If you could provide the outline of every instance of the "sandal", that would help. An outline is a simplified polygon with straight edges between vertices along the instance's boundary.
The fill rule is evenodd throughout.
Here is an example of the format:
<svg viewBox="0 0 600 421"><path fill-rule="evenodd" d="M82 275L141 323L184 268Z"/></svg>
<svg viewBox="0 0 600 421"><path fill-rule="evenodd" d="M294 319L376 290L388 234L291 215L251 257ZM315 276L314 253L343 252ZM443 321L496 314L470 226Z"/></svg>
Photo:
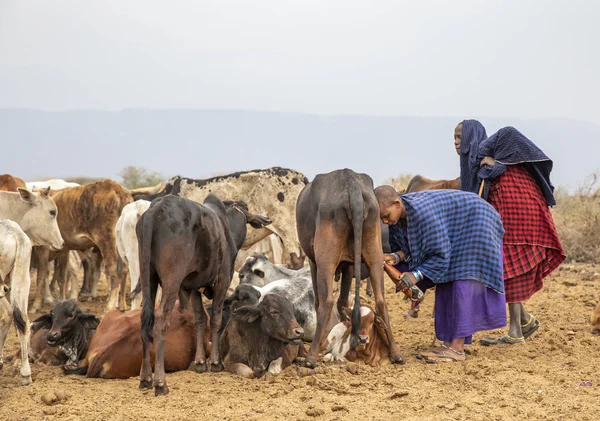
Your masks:
<svg viewBox="0 0 600 421"><path fill-rule="evenodd" d="M486 346L496 345L501 344L520 344L526 342L524 337L517 338L513 338L507 334L504 335L497 338L493 338L489 336L485 336L480 339L480 344Z"/></svg>
<svg viewBox="0 0 600 421"><path fill-rule="evenodd" d="M524 339L528 338L535 333L540 326L540 322L532 315L530 313L530 318L528 322L526 324L521 326Z"/></svg>
<svg viewBox="0 0 600 421"><path fill-rule="evenodd" d="M442 345L443 351L438 351L434 350L427 354L423 353L421 354L422 358L426 363L435 364L442 362L461 362L466 360L465 352L457 351L450 347Z"/></svg>

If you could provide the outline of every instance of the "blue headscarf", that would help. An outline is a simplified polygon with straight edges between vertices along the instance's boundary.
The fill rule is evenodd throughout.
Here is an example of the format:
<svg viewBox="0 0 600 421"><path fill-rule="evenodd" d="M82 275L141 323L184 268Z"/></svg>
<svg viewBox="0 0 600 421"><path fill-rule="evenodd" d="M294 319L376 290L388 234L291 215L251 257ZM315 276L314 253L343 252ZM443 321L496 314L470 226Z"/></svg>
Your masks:
<svg viewBox="0 0 600 421"><path fill-rule="evenodd" d="M553 194L554 188L550 181L550 173L554 163L534 143L513 127L504 127L488 138L485 129L481 123L476 120L464 120L463 123L460 150L461 182L461 190L478 193L482 180L486 180L482 197L487 200L490 182L498 177L506 171L508 165L523 164L528 171L532 175L544 194L548 206L554 206L556 202ZM480 162L486 156L490 156L498 163L493 166L484 166L480 168Z"/></svg>

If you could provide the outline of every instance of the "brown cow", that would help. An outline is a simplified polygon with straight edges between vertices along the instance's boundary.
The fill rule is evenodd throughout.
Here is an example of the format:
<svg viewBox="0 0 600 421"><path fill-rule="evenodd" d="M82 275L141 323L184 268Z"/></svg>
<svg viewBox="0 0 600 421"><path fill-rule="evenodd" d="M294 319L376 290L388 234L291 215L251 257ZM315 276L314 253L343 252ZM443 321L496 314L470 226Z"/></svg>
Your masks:
<svg viewBox="0 0 600 421"><path fill-rule="evenodd" d="M139 375L142 364L143 353L141 335L141 307L124 313L114 310L107 313L98 327L90 343L86 358L80 363L80 368L76 370L66 371L67 374L85 374L89 378L124 379ZM193 361L196 349L196 333L194 327L194 313L189 309L181 310L178 300L171 315L165 341L165 371L172 372L186 370ZM210 335L210 327L204 331L203 341L205 352L209 354L211 350ZM155 350L153 344L150 349L150 358L154 364Z"/></svg>
<svg viewBox="0 0 600 421"><path fill-rule="evenodd" d="M43 295L47 297L51 295L47 284L48 262L56 257L59 271L58 276L61 300L65 298L66 270L68 266L69 250L87 250L96 245L100 251L106 276L110 285L110 293L106 308L106 312L116 308L118 303L120 308L127 309L124 290L119 300L120 279L117 271L118 255L116 245L115 227L123 207L133 201L131 193L114 181L104 180L95 183L61 190L51 194L59 210L58 215L58 225L65 242L65 248L55 256L51 256L47 249L38 250L39 267L38 272L37 292L32 311L37 311L41 308ZM74 292L70 297L76 296Z"/></svg>
<svg viewBox="0 0 600 421"><path fill-rule="evenodd" d="M17 187L27 188L25 183L21 178L14 177L8 174L2 174L0 177L0 191L18 192Z"/></svg>
<svg viewBox="0 0 600 421"><path fill-rule="evenodd" d="M418 191L438 189L455 189L460 190L461 186L460 181L460 177L452 180L432 180L424 177L420 175L415 175L409 182L406 188L405 193L409 193Z"/></svg>
<svg viewBox="0 0 600 421"><path fill-rule="evenodd" d="M361 305L361 320L359 334L361 338L361 343L354 349L350 349L350 333L351 325L348 321L340 322L329 331L326 338L321 344L321 348L325 354L323 358L324 362L337 361L344 361L344 359L351 361L361 361L371 366L375 366L381 363L389 363L389 346L385 332L385 326L382 319L376 315L374 309L367 305ZM349 309L344 306L344 311L347 317L351 317Z"/></svg>
<svg viewBox="0 0 600 421"><path fill-rule="evenodd" d="M376 313L384 320L391 361L398 364L404 362L395 343L389 321L388 308L384 298L383 253L378 203L374 193L372 178L365 174L358 174L348 169L317 175L314 180L303 189L298 198L296 217L298 233L301 246L310 262L317 313L317 327L305 364L311 368L317 365L319 346L327 329L332 325L334 276L339 267L342 272L342 282L337 305L338 311L342 316L342 309L347 302L353 275L356 281L355 300L352 315L352 327L351 344L353 349L359 342L361 260L365 263L369 270L376 302Z"/></svg>
<svg viewBox="0 0 600 421"><path fill-rule="evenodd" d="M600 301L599 301L594 310L592 314L591 321L593 327L592 331L595 335L596 334L600 335Z"/></svg>

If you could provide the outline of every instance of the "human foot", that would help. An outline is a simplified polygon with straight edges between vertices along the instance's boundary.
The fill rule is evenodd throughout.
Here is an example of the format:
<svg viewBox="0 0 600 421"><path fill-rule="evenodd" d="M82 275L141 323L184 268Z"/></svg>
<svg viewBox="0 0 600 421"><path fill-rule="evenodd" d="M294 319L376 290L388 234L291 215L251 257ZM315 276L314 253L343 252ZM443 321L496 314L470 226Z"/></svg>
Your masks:
<svg viewBox="0 0 600 421"><path fill-rule="evenodd" d="M459 351L451 347L445 345L441 345L440 347L433 350L429 352L424 352L420 354L423 360L428 363L434 364L444 362L458 362L466 360L465 351Z"/></svg>
<svg viewBox="0 0 600 421"><path fill-rule="evenodd" d="M524 339L528 338L535 333L540 326L540 322L532 315L530 313L530 318L528 322L525 324L521 326L522 332Z"/></svg>
<svg viewBox="0 0 600 421"><path fill-rule="evenodd" d="M481 345L487 346L503 344L520 344L526 342L524 337L517 338L513 338L507 334L496 338L491 337L487 336L482 337L480 341Z"/></svg>

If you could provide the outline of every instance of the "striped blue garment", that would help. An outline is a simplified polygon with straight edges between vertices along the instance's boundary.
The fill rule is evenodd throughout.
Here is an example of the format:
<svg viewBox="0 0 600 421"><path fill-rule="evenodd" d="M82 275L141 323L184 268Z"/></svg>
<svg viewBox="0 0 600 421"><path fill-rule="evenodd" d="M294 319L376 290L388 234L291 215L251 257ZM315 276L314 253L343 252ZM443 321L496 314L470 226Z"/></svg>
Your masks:
<svg viewBox="0 0 600 421"><path fill-rule="evenodd" d="M502 240L504 232L500 216L491 205L474 194L455 190L429 190L401 195L406 208L407 238L403 236L401 221L389 227L391 247L393 251L401 250L407 252L409 247L411 257L409 264L410 270L419 270L427 277L437 284L451 282L458 280L475 280L500 293L504 293L502 247Z"/></svg>
<svg viewBox="0 0 600 421"><path fill-rule="evenodd" d="M524 164L529 173L533 176L545 196L548 206L554 206L556 202L553 194L554 188L550 181L550 174L554 163L545 155L543 151L514 127L506 127L487 138L484 126L476 120L464 120L462 129L461 150L461 190L478 193L481 180L492 181L505 172L507 165ZM497 165L480 167L480 162L485 156L489 156L497 161ZM487 199L490 183L486 181L482 198Z"/></svg>

